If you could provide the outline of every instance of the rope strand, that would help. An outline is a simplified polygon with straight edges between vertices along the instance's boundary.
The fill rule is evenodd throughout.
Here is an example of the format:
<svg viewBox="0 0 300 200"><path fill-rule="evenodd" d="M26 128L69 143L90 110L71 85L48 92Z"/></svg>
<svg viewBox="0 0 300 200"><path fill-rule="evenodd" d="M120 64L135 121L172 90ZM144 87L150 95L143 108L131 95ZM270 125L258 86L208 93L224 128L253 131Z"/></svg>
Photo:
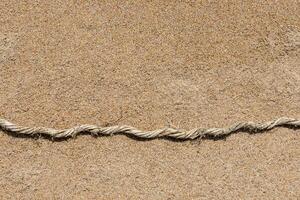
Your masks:
<svg viewBox="0 0 300 200"><path fill-rule="evenodd" d="M92 125L83 125L72 127L74 128L59 130L50 128L38 127L31 127L19 126L12 123L4 119L0 119L0 130L1 130L13 133L16 135L25 135L29 136L44 135L49 136L52 138L65 138L74 137L81 133L88 133L94 136L104 135L108 135L123 134L134 136L147 139L160 138L164 137L167 138L182 139L183 140L188 139L192 140L197 138L210 137L220 137L227 136L233 133L241 131L246 131L250 133L260 132L267 131L279 126L285 126L291 128L300 128L300 120L285 117L281 117L281 118L263 123L246 122L238 123L226 128L210 128L206 129L200 128L193 129L188 131L169 127L161 129L150 131L142 131L136 128L130 126L124 125L111 126L103 127Z"/></svg>

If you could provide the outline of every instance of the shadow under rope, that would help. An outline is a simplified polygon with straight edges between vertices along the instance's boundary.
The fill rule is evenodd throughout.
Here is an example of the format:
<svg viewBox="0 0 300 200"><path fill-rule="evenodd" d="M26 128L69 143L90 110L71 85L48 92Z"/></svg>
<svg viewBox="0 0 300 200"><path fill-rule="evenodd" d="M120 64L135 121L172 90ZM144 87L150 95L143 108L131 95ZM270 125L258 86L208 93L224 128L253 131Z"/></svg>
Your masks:
<svg viewBox="0 0 300 200"><path fill-rule="evenodd" d="M55 142L60 142L65 141L70 139L74 139L79 136L84 135L89 135L92 137L96 138L107 137L111 137L119 135L124 135L128 137L129 138L139 141L143 141L143 142L155 140L167 140L169 141L183 143L181 142L192 141L211 140L216 141L220 140L224 140L231 135L239 133L247 133L251 135L254 135L268 132L269 130L253 131L255 130L242 129L226 134L215 136L207 135L193 139L184 139L172 138L167 136L155 138L143 138L133 135L126 133L118 133L111 135L93 135L89 132L81 132L74 137L71 136L62 138L55 138L50 136L46 134L40 134L30 135L12 132L12 131L5 130L0 127L0 131L1 131L10 136L17 138L36 139L34 140L40 139L44 139ZM293 130L299 130L300 128L299 126L287 125L280 125L272 129L276 129L282 127L287 128Z"/></svg>

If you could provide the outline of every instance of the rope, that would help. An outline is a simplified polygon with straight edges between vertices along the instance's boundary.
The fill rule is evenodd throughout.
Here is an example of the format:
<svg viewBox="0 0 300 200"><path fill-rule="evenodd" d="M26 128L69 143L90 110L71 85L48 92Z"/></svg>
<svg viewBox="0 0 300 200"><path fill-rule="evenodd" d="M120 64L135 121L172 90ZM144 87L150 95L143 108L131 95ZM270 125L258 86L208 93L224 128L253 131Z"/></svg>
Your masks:
<svg viewBox="0 0 300 200"><path fill-rule="evenodd" d="M101 127L93 125L83 125L72 127L74 128L59 130L50 128L38 127L31 127L19 126L12 123L4 119L0 119L0 130L12 133L16 136L24 135L27 136L39 136L41 135L48 136L54 139L57 138L65 138L74 137L81 133L87 133L94 136L107 135L123 134L140 138L148 139L159 138L188 139L205 138L216 138L225 137L233 133L242 131L246 131L252 133L267 131L279 126L284 126L290 128L300 128L300 120L295 119L283 117L278 119L271 121L263 123L245 122L237 123L229 127L225 128L207 128L209 129L198 128L186 131L170 127L168 127L151 131L142 131L133 127L125 125L109 126L105 127Z"/></svg>

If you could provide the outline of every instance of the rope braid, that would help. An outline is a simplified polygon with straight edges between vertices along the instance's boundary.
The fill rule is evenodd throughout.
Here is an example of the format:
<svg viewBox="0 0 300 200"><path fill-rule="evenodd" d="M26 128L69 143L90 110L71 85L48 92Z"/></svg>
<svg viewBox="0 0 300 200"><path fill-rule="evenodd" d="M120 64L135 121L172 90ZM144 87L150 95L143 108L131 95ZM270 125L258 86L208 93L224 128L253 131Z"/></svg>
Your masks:
<svg viewBox="0 0 300 200"><path fill-rule="evenodd" d="M290 128L300 128L300 120L285 117L281 117L281 118L263 123L245 122L237 123L229 127L225 128L210 128L206 129L200 128L196 128L188 131L169 127L161 129L150 131L142 131L136 128L130 126L124 125L120 125L103 127L92 125L84 125L76 126L72 128L60 130L50 128L38 127L31 127L19 126L8 121L4 119L0 119L0 130L6 131L12 133L16 135L37 136L41 135L48 136L52 138L65 138L74 137L81 133L87 133L94 136L104 135L108 135L123 134L140 138L148 139L159 138L188 139L192 140L197 138L210 137L216 138L219 137L227 136L233 133L241 131L245 131L251 133L267 131L279 126L284 126Z"/></svg>

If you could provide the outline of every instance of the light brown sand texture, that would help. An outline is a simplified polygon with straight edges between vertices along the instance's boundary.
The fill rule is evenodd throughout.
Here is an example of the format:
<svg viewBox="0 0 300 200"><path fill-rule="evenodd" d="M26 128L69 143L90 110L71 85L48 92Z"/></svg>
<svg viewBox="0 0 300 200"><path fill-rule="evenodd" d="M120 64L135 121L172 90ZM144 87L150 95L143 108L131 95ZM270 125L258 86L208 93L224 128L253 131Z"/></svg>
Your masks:
<svg viewBox="0 0 300 200"><path fill-rule="evenodd" d="M199 127L223 127L239 121L267 121L283 116L300 119L300 2L291 0L269 1L108 1L22 1L1 0L0 8L0 117L21 125L66 128L81 124L125 124L147 130L165 127L170 123L178 128L189 129ZM250 135L246 133L234 134L223 140L211 140L178 142L167 140L137 140L120 135L112 137L93 137L86 135L56 143L46 139L18 138L0 132L0 199L300 199L300 143L299 130L279 128L265 133Z"/></svg>

